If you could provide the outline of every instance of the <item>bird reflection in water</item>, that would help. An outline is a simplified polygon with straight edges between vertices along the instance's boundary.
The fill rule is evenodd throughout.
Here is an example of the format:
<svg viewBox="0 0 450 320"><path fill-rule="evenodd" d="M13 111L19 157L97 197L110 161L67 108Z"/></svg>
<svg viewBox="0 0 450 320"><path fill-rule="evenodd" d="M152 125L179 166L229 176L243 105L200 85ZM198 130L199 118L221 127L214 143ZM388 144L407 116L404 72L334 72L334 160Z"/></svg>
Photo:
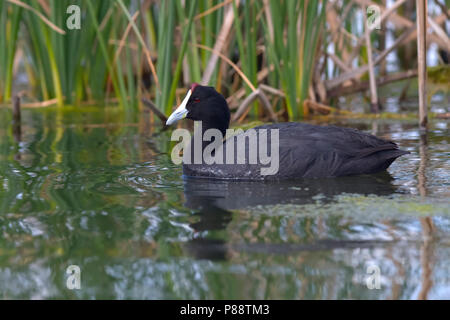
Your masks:
<svg viewBox="0 0 450 320"><path fill-rule="evenodd" d="M365 175L334 178L273 181L243 181L219 180L184 177L184 184L185 206L192 209L196 210L195 216L199 218L197 222L190 225L199 235L185 245L189 254L198 259L221 260L227 259L230 244L220 239L211 239L200 235L206 231L215 231L224 230L232 220L232 210L244 209L257 206L287 204L293 204L298 205L315 203L315 197L320 195L322 203L332 203L336 196L344 193L353 194L387 196L396 192L396 188L392 183L393 178L387 171L372 175ZM233 244L233 250L272 253L289 253L297 251L307 251L339 248L362 247L372 247L377 244L372 241L324 240L318 240L313 243L294 245L246 244L237 246Z"/></svg>

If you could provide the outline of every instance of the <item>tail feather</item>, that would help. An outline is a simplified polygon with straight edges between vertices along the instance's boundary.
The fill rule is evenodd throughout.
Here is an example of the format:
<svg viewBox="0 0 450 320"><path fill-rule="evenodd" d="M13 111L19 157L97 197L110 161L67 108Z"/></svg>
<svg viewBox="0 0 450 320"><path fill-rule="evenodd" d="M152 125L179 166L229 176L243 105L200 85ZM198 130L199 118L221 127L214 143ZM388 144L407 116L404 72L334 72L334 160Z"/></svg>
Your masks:
<svg viewBox="0 0 450 320"><path fill-rule="evenodd" d="M397 158L410 152L399 149L397 147L395 144L389 144L367 150L363 150L358 156L354 158L343 166L338 169L335 175L351 175L364 173L369 174L375 173L386 170Z"/></svg>
<svg viewBox="0 0 450 320"><path fill-rule="evenodd" d="M377 172L385 170L399 157L406 154L408 154L411 152L398 149L395 149L391 150L381 151L375 155L377 158L378 166L374 166L371 171L373 172Z"/></svg>

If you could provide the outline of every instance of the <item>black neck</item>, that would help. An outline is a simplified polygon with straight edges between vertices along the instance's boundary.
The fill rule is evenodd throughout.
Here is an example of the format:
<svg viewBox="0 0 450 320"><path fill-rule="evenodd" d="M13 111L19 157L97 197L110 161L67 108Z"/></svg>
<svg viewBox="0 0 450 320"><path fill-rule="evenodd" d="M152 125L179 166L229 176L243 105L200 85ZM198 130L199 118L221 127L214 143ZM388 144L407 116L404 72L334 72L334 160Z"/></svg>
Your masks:
<svg viewBox="0 0 450 320"><path fill-rule="evenodd" d="M213 142L214 141L204 141L203 138L205 134L205 132L209 129L216 129L220 131L222 135L223 140L224 139L226 134L226 130L228 129L228 126L223 126L222 128L218 128L217 125L218 124L212 125L206 121L202 121L201 124L202 128L201 129L201 137L196 137L199 133L199 129L198 127L194 127L194 133L191 140L191 148L195 147L194 146L194 139L198 139L195 141L200 141L201 139L202 147L202 151L204 150L206 146ZM196 125L200 125L199 124L196 120Z"/></svg>

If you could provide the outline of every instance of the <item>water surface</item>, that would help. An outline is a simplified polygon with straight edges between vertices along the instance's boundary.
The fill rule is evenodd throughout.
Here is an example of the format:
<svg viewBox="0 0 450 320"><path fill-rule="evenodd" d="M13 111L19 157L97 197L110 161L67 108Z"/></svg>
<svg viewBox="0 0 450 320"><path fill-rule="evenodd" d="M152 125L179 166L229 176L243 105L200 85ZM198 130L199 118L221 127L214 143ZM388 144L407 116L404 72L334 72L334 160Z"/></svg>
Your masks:
<svg viewBox="0 0 450 320"><path fill-rule="evenodd" d="M181 179L181 167L173 165L168 154L170 132L162 132L148 124L149 115L127 116L116 107L75 109L24 109L21 138L11 134L11 110L0 107L0 297L4 299L28 298L99 299L388 299L450 298L450 150L449 122L442 120L433 120L427 137L421 137L413 120L335 120L336 124L357 128L397 142L412 154L399 158L387 171L378 175L270 183L233 182ZM77 264L81 269L81 290L69 290L66 286L66 267ZM380 289L367 289L368 266L376 266L380 271Z"/></svg>

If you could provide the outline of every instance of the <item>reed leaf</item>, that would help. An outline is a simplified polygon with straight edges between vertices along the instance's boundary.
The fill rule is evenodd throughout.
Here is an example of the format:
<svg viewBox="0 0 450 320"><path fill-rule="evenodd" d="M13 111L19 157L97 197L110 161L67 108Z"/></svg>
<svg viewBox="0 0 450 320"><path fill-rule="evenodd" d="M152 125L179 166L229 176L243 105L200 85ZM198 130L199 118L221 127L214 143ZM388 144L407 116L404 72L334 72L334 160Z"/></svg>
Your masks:
<svg viewBox="0 0 450 320"><path fill-rule="evenodd" d="M22 13L22 8L20 7L10 5L3 3L0 8L0 23L2 26L0 30L3 38L0 42L0 74L1 78L0 83L0 101L7 101L11 99L12 89L13 73L12 75L14 61L17 45L17 41L19 30L19 25Z"/></svg>

